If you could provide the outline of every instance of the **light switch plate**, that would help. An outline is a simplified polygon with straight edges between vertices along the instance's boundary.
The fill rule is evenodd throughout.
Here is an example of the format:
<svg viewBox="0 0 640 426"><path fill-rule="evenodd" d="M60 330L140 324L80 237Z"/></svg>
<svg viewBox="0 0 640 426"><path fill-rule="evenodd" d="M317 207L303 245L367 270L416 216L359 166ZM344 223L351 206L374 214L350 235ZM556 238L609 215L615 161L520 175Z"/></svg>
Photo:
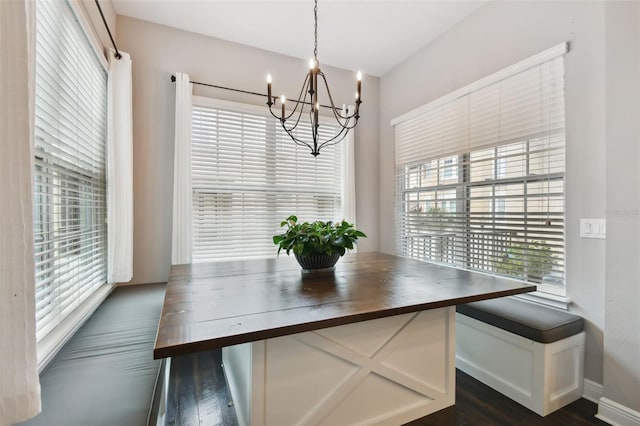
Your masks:
<svg viewBox="0 0 640 426"><path fill-rule="evenodd" d="M606 219L594 219L580 218L580 237L584 238L601 239L606 239Z"/></svg>

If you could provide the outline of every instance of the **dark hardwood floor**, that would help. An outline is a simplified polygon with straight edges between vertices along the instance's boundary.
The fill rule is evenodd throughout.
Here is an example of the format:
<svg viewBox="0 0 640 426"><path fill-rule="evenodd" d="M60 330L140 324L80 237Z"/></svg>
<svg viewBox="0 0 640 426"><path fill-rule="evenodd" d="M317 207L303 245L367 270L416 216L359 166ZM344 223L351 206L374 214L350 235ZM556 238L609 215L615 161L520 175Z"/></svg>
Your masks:
<svg viewBox="0 0 640 426"><path fill-rule="evenodd" d="M579 400L545 417L541 417L462 372L456 371L456 405L427 417L411 422L410 426L482 426L487 425L506 426L511 425L534 426L540 425L553 426L607 425L595 418L596 404L584 399ZM212 351L172 358L172 366L170 378L170 391L168 397L167 426L203 425L212 426L237 426L237 421L221 365L221 350Z"/></svg>
<svg viewBox="0 0 640 426"><path fill-rule="evenodd" d="M189 426L193 425L214 426L237 426L238 424L230 393L224 375L222 368L221 350L214 350L171 358L171 367L167 407L166 426Z"/></svg>
<svg viewBox="0 0 640 426"><path fill-rule="evenodd" d="M509 425L536 426L540 425L549 426L559 426L608 425L594 417L597 410L597 405L583 398L545 417L540 416L508 398L459 370L456 370L456 405L424 418L409 423L410 426L420 426L424 425L433 426L464 426L487 425L504 426Z"/></svg>

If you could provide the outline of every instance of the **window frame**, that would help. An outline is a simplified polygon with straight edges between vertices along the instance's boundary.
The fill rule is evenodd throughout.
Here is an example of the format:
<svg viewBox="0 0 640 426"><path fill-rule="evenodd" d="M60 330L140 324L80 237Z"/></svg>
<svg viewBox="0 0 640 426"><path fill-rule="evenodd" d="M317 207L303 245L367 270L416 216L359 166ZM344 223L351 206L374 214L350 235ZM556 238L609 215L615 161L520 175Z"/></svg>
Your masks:
<svg viewBox="0 0 640 426"><path fill-rule="evenodd" d="M452 138L459 137L464 138L471 137L470 128L463 130L457 130L457 134L449 133L458 129L449 121L444 121L446 116L450 120L465 117L476 117L471 115L473 104L465 105L462 101L477 92L482 96L491 96L491 90L483 91L487 87L492 86L519 74L540 68L541 78L543 73L554 72L553 64L549 69L545 63L558 60L563 61L561 57L568 52L568 43L562 43L554 47L517 63L480 80L461 88L392 120L391 124L396 127L396 207L396 232L397 252L402 255L402 223L401 216L406 207L401 207L408 202L402 187L406 172L400 171L401 167L411 166L415 168L424 168L426 162L431 165L435 164L438 169L438 179L434 186L434 193L436 187L441 190L449 188L454 189L458 185L458 190L463 192L456 195L458 200L456 210L467 212L470 208L469 203L472 198L468 194L464 194L473 183L469 171L462 166L470 160L464 156L469 156L475 151L491 147L495 150L523 139L522 137L501 139L494 142L471 139L464 145ZM566 219L567 215L565 186L566 182L566 160L564 160L561 179L562 183L561 203L562 207L562 260L563 278L562 287L560 291L554 286L548 287L543 284L538 284L539 290L534 297L538 303L540 298L548 299L550 304L565 308L570 301L566 296L567 289L565 276L567 255L566 250ZM566 154L566 127L564 123L567 115L565 110L554 110L553 115L562 112L562 122L552 121L553 125L541 134L522 132L522 136L528 135L524 140L528 147L529 141L548 136L552 137L559 128L562 133L562 159ZM493 183L501 180L508 181L519 181L515 178L511 179L500 158L495 151L491 174ZM446 162L451 155L457 155L459 167L457 173L459 180L456 184L446 185L445 179L453 179L456 174L441 169L451 165L451 161ZM545 103L548 99L555 99L553 92L557 87L555 77L550 74L545 74L545 79L550 78L550 95L542 94ZM505 213L498 212L497 195L492 191L491 215L495 218ZM424 145L419 134L424 134L426 143L432 144L433 135L439 135L445 145ZM529 80L516 79L510 86L508 82L506 88L512 89ZM419 204L429 197L416 195L412 198ZM405 143L398 148L398 137L404 138ZM545 108L555 108L555 104L539 104ZM439 127L445 125L435 124L439 118L449 127ZM527 174L522 182L525 185L531 175ZM561 90L565 91L566 83L562 82ZM475 126L485 121L473 121ZM553 157L547 157L547 162L553 162ZM444 206L440 201L435 207ZM498 97L503 95L498 88ZM398 130L398 125L403 125L402 130ZM433 149L433 155L426 154ZM437 133L442 128L443 134ZM561 127L555 127L559 122ZM561 61L559 66L563 66ZM555 68L560 70L564 68Z"/></svg>
<svg viewBox="0 0 640 426"><path fill-rule="evenodd" d="M523 185L523 194L514 194L525 203L534 201L536 197L527 197L525 188L531 184L556 182L561 181L564 188L565 171L546 174L532 173L529 167L529 156L537 153L530 151L531 139L520 142L501 145L458 155L456 160L451 160L451 155L401 167L405 172L397 171L398 183L396 187L400 218L404 218L403 212L428 213L433 210L433 215L453 215L453 227L450 232L461 232L460 229L466 229L463 235L458 235L454 238L461 238L469 244L475 239L478 223L487 224L501 222L503 217L509 213L504 208L498 212L495 207L498 200L504 202L514 195L497 194L496 189L503 185ZM497 164L503 157L499 155L500 148L510 145L522 145L524 149L523 154L526 158L525 169L518 177L505 177L500 178L496 177ZM469 254L461 255L450 250L440 254L441 259L433 258L422 260L433 261L448 266L480 272L488 272L474 266L474 257ZM453 164L457 165L457 171L449 176L458 176L454 183L451 178L442 179L430 185L421 185L422 181L418 181L410 175L422 172L433 164L437 164L436 168L439 176L443 176L443 169L450 168ZM540 282L535 282L541 292L563 297L565 286L564 281L561 287L550 283L547 276ZM471 194L475 191L489 190L491 194L483 196L488 202L488 210L478 211L472 209L471 204L478 199ZM403 239L408 237L410 241L417 236L400 232L398 244L399 254L410 257L415 257L415 248L408 248ZM491 165L485 167L493 177L486 179L472 180L472 170L476 164L491 161ZM490 150L494 152L490 158L471 160L473 154ZM474 213L484 213L490 215L489 222L472 220ZM399 230L410 229L415 225L410 225L410 218L398 221ZM430 220L430 224L425 229L430 232L420 234L427 238L428 233L434 231L434 220ZM536 233L525 225L521 230L515 230L512 232ZM454 258L465 264L451 264ZM549 219L556 223L559 219L555 216ZM554 146L549 146L551 152L559 149ZM567 212L563 212L562 227ZM468 246L466 251L473 250ZM438 231L445 232L446 228ZM562 196L564 201L564 190ZM564 147L562 151L564 157Z"/></svg>
<svg viewBox="0 0 640 426"><path fill-rule="evenodd" d="M72 310L53 326L48 326L49 330L45 334L40 336L37 343L38 361L38 367L41 372L62 346L108 295L114 284L107 282L106 267L107 226L105 221L104 230L104 255L105 271L103 283L87 294L83 294L81 302L74 302ZM108 130L107 125L107 92L108 64L101 45L98 40L83 5L76 1L67 0L57 3L55 7L69 8L71 16L67 23L75 25L87 43L88 53L96 60L101 72L104 73L104 141L105 191L102 201L104 205L102 218L106 221L106 147ZM37 233L37 218L43 219L46 215L58 214L62 216L67 215L79 225L87 220L86 214L82 214L80 204L82 203L80 194L89 176L78 167L68 169L67 174L76 176L68 178L74 182L73 188L61 189L56 196L62 200L65 196L64 192L74 200L70 204L57 208L58 213L54 212L51 206L44 206L37 203L37 187L46 183L38 179L38 171L43 172L42 166L38 164L40 151L34 148L34 233ZM79 254L80 247L76 244L72 247L66 247L69 251ZM41 221L42 225L52 230L50 221L46 224ZM37 17L36 22L36 32L39 24ZM55 25L50 28L60 28Z"/></svg>
<svg viewBox="0 0 640 426"><path fill-rule="evenodd" d="M288 150L289 144L301 158L308 158L312 161L316 161L304 147L298 146L284 133L279 122L271 116L266 108L260 106L213 98L201 96L193 96L192 101L191 165L194 157L193 132L194 127L193 109L197 107L228 110L262 117L266 119L265 137L277 142L284 137ZM192 231L192 250L193 262L236 260L251 258L272 258L277 256L277 247L273 244L273 251L268 253L245 256L204 259L197 254L196 216L198 210L196 206L196 179L192 168L191 174L192 188L192 216L193 220ZM335 149L341 161L333 166L336 172L335 177L338 190L327 189L325 195L334 199L333 204L334 216L343 211L343 188L342 181L344 177L340 171L344 157L344 152L339 144L325 149L321 155L326 155L331 149ZM264 222L273 224L273 235L280 231L279 223L287 217L268 207L264 212L269 218ZM276 176L276 163L268 161L266 165L266 171L265 188L273 187ZM320 114L320 125L333 126L330 116ZM267 145L267 151L272 153L272 158L276 158L276 145ZM267 189L267 199L278 195ZM310 218L304 218L299 214L299 220L313 220ZM325 220L337 220L338 216L331 218L321 218ZM307 189L302 189L298 193L303 195ZM232 193L238 194L244 191L241 189ZM231 194L232 188L225 188ZM297 214L293 211L286 214Z"/></svg>

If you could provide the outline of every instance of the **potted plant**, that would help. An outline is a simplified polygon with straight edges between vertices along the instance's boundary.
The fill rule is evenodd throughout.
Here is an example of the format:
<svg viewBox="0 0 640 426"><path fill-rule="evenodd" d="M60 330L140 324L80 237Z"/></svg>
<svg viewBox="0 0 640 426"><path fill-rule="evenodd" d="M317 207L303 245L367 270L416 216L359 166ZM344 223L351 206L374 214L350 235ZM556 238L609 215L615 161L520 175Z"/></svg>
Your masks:
<svg viewBox="0 0 640 426"><path fill-rule="evenodd" d="M333 267L340 257L353 248L359 238L366 237L364 233L356 229L353 225L344 220L336 223L319 221L298 223L298 219L295 215L291 215L286 220L281 222L281 227L287 227L284 233L273 236L273 241L278 247L278 254L284 249L288 255L293 252L298 262L303 269L307 270L327 268Z"/></svg>
<svg viewBox="0 0 640 426"><path fill-rule="evenodd" d="M556 263L555 257L551 250L550 246L541 241L532 241L527 243L526 242L512 243L508 245L504 253L496 263L496 271L502 274L524 278L528 281L540 283L547 274L552 271L553 267Z"/></svg>

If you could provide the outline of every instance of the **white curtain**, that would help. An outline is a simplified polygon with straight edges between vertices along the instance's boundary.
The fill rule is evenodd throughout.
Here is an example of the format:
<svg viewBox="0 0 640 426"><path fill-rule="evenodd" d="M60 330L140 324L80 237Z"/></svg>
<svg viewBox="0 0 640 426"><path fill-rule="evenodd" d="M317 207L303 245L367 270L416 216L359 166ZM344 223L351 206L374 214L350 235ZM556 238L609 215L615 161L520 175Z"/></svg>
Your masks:
<svg viewBox="0 0 640 426"><path fill-rule="evenodd" d="M191 130L192 108L192 85L187 74L176 73L175 120L175 142L173 204L172 251L172 264L180 264L191 263L192 259L192 196L191 173Z"/></svg>
<svg viewBox="0 0 640 426"><path fill-rule="evenodd" d="M108 252L108 282L113 283L130 281L133 275L133 174L132 161L133 154L132 131L132 76L130 55L120 51L121 58L117 59L112 49L109 54L108 91L108 109L107 170Z"/></svg>
<svg viewBox="0 0 640 426"><path fill-rule="evenodd" d="M355 149L354 145L355 139L355 129L352 129L341 143L343 157L342 168L342 218L351 223L356 224L356 203L355 180ZM352 105L348 110L352 110Z"/></svg>
<svg viewBox="0 0 640 426"><path fill-rule="evenodd" d="M40 412L40 389L37 365L35 311L35 280L32 202L35 63L35 3L28 0L0 1L0 111L0 206L0 425L8 425L28 419Z"/></svg>

